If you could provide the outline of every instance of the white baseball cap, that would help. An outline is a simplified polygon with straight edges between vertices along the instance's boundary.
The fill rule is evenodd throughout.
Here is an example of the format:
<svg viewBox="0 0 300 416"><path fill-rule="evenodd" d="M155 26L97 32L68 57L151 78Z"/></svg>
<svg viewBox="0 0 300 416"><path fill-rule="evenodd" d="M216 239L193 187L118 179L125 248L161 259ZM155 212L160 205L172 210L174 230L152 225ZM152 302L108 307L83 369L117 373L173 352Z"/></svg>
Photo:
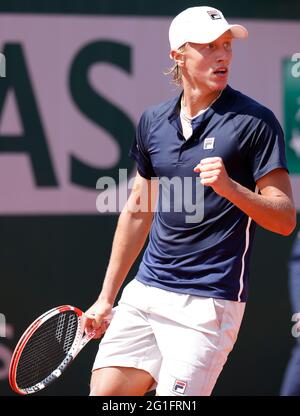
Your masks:
<svg viewBox="0 0 300 416"><path fill-rule="evenodd" d="M192 7L185 10L176 16L171 23L169 30L169 38L171 50L176 50L181 46L187 42L198 43L209 43L215 40L228 30L230 30L234 38L245 38L248 36L248 32L246 28L240 25L230 25L224 17L222 12L212 7L202 6L197 7Z"/></svg>

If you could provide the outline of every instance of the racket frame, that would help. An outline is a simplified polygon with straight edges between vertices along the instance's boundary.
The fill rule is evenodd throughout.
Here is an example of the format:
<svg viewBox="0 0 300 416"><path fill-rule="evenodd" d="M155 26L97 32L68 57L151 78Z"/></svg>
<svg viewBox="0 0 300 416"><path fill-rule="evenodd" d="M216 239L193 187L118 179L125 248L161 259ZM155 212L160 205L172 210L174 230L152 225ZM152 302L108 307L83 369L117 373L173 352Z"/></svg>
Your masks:
<svg viewBox="0 0 300 416"><path fill-rule="evenodd" d="M46 312L37 318L24 332L17 344L12 357L9 370L9 383L12 389L17 393L23 395L34 393L43 389L56 380L71 363L82 349L95 335L96 331L94 330L83 336L81 317L83 313L80 309L69 305L64 305L62 306L56 307ZM49 319L58 314L67 311L74 311L78 318L78 322L76 334L74 340L70 349L66 356L57 368L48 376L33 386L24 388L21 388L17 385L16 376L20 357L25 348L30 337Z"/></svg>

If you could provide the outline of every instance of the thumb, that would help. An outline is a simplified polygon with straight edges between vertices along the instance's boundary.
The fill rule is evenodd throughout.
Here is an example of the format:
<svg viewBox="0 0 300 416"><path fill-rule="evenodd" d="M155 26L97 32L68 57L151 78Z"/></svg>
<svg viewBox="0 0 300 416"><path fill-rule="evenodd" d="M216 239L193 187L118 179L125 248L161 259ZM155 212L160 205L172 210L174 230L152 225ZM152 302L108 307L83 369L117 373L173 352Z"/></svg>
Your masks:
<svg viewBox="0 0 300 416"><path fill-rule="evenodd" d="M94 313L90 312L89 313L85 313L85 316L92 321L91 324L94 329L98 329L101 325L102 321L102 316L99 314Z"/></svg>

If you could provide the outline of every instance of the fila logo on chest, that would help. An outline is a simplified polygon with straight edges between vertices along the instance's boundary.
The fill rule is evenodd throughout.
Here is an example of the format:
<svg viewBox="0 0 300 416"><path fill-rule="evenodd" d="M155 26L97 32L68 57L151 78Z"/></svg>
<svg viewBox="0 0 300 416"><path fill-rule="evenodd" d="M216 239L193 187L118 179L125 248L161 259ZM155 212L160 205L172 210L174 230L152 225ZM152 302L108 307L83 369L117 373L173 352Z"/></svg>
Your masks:
<svg viewBox="0 0 300 416"><path fill-rule="evenodd" d="M215 137L209 137L204 139L203 149L205 150L209 150L214 149L214 147Z"/></svg>

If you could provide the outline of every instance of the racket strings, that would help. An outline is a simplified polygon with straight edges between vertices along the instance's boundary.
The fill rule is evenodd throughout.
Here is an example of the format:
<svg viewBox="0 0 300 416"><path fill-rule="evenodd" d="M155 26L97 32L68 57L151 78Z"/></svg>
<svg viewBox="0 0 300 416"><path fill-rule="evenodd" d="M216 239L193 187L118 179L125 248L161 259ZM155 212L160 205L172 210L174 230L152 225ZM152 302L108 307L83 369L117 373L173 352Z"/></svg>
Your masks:
<svg viewBox="0 0 300 416"><path fill-rule="evenodd" d="M21 388L31 387L42 381L50 375L54 370L58 368L67 355L71 348L77 333L78 323L78 318L76 313L72 311L66 311L66 312L58 314L43 323L29 339L22 353L18 364L16 377L17 385Z"/></svg>

